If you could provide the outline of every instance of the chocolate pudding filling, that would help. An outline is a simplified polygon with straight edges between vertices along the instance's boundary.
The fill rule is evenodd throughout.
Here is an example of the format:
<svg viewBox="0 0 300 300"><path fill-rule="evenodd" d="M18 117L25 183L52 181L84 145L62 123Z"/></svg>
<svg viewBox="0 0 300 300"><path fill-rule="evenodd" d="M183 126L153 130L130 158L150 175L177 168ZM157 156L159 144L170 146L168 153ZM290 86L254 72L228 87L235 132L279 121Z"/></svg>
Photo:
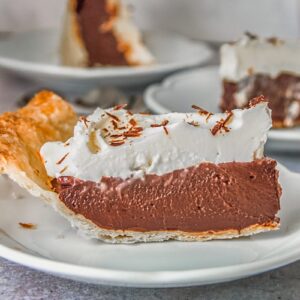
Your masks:
<svg viewBox="0 0 300 300"><path fill-rule="evenodd" d="M221 108L223 111L247 107L248 101L257 96L264 95L269 102L269 106L272 111L272 119L275 127L288 127L300 124L300 77L285 73L281 73L277 77L273 78L268 75L262 74L258 74L252 75L236 83L225 80L223 80L223 94L221 104ZM242 104L238 103L237 98L239 93L242 93L246 101Z"/></svg>
<svg viewBox="0 0 300 300"><path fill-rule="evenodd" d="M109 8L106 0L78 0L76 9L78 21L82 38L89 56L89 66L106 65L129 65L122 52L110 25L110 21L114 18L118 16L118 7L114 7Z"/></svg>
<svg viewBox="0 0 300 300"><path fill-rule="evenodd" d="M186 169L178 170L160 176L149 174L142 178L133 178L125 180L112 177L104 177L98 182L80 180L70 176L61 176L53 181L54 190L59 194L60 200L72 211L83 216L101 228L117 230L129 230L142 232L149 231L176 230L188 232L215 232L234 229L241 230L253 225L271 226L276 227L279 220L276 215L280 208L279 201L281 189L278 183L278 174L275 161L270 159L262 159L249 162L231 162L218 164L210 163L203 163Z"/></svg>

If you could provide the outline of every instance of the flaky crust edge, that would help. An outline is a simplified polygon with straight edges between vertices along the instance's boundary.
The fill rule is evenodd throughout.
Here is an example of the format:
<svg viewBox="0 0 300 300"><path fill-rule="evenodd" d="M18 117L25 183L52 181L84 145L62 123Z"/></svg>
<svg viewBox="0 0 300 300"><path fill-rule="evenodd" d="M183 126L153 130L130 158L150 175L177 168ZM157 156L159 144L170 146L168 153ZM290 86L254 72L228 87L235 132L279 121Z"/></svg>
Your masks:
<svg viewBox="0 0 300 300"><path fill-rule="evenodd" d="M69 138L72 134L77 118L76 114L68 103L58 96L51 92L44 91L37 94L30 102L27 106L13 113L5 113L0 116L0 174L6 174L14 181L27 190L33 195L41 198L49 204L75 227L81 235L87 238L95 238L106 242L115 243L158 242L168 240L191 241L205 241L215 239L228 239L240 237L277 229L279 228L279 223L276 221L264 224L258 224L250 226L241 230L233 230L198 232L168 231L157 231L141 232L126 230L111 230L99 227L83 216L75 213L65 206L56 193L51 190L50 178L47 175L42 159L39 154L40 147L47 141L63 141Z"/></svg>

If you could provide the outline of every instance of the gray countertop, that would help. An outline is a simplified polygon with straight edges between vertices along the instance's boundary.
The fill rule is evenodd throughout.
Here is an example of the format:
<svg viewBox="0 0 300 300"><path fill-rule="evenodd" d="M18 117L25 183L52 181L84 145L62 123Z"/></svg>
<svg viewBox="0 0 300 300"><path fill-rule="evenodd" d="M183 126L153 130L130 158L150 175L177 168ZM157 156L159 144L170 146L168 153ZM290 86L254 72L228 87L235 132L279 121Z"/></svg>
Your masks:
<svg viewBox="0 0 300 300"><path fill-rule="evenodd" d="M227 283L197 287L181 288L159 289L141 289L101 286L77 282L57 277L36 271L0 258L0 299L133 299L223 299L253 299L257 300L262 299L300 299L300 261L279 269L249 278ZM8 100L18 98L26 91L30 90L29 87L18 85L17 88L12 89L7 80L2 77L0 83L2 98L0 107L2 110L11 105ZM300 150L298 154L286 153L267 153L291 170L300 173ZM6 103L3 99L7 99Z"/></svg>
<svg viewBox="0 0 300 300"><path fill-rule="evenodd" d="M76 282L35 271L23 266L12 263L0 258L0 299L6 299L89 299L147 299L151 300L168 299L172 300L181 299L237 299L241 300L246 299L282 300L284 299L291 300L300 298L300 262L295 263L277 270L252 277L232 282L198 287L159 289L142 289L100 286Z"/></svg>

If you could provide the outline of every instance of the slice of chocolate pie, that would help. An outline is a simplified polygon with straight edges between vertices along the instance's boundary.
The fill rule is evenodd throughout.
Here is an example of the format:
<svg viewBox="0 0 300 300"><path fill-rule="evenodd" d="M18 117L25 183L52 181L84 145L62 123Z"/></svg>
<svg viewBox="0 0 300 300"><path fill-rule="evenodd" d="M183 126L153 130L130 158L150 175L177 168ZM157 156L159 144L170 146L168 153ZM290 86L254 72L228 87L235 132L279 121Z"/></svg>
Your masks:
<svg viewBox="0 0 300 300"><path fill-rule="evenodd" d="M212 114L195 106L195 113L156 115L133 114L121 106L106 110L98 109L89 117L80 117L74 128L75 115L69 105L57 96L49 92L39 93L25 108L15 113L8 113L0 116L0 169L35 195L42 197L86 236L114 243L126 243L170 240L195 241L240 237L279 228L278 210L281 192L275 160L263 157L263 147L271 124L270 111L263 99L255 99L249 108L221 114Z"/></svg>
<svg viewBox="0 0 300 300"><path fill-rule="evenodd" d="M221 64L220 73L223 85L223 93L221 103L221 107L224 111L236 108L242 108L247 107L248 103L252 98L263 94L269 100L269 105L272 110L273 127L290 127L300 125L300 41L285 41L275 38L264 39L248 33L235 43L226 44L221 47Z"/></svg>
<svg viewBox="0 0 300 300"><path fill-rule="evenodd" d="M128 66L148 65L154 63L154 58L142 42L141 34L136 26L132 22L128 11L125 5L119 0L69 0L66 14L62 39L61 44L61 62L65 65L79 67L118 66Z"/></svg>

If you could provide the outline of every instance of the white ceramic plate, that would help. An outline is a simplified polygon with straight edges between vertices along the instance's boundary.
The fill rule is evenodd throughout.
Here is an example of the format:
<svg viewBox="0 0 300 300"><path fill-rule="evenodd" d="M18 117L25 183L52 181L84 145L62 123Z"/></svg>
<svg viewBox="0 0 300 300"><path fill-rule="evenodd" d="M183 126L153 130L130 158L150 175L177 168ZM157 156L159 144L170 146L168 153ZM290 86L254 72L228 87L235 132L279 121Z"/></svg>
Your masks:
<svg viewBox="0 0 300 300"><path fill-rule="evenodd" d="M59 215L41 200L33 197L26 193L5 177L0 177L0 255L8 259L33 268L68 278L100 284L108 284L124 286L147 287L164 287L200 285L228 281L248 276L276 268L300 259L300 203L299 199L300 189L300 175L292 173L280 165L280 181L283 188L283 194L281 202L282 209L280 213L282 226L279 231L261 234L250 237L231 240L204 242L172 242L126 245L114 245L84 239L77 235L66 220ZM25 229L19 226L19 222L36 224L36 229Z"/></svg>
<svg viewBox="0 0 300 300"><path fill-rule="evenodd" d="M48 87L66 90L87 90L95 86L111 85L125 87L136 86L145 84L162 79L167 74L185 68L201 64L208 60L212 56L213 52L206 44L199 42L194 42L180 35L166 32L162 33L154 32L145 33L145 43L153 53L157 60L157 64L146 67L115 67L95 68L91 69L85 68L72 68L60 66L58 54L60 34L57 30L41 30L9 35L0 39L0 68L5 69L38 81Z"/></svg>
<svg viewBox="0 0 300 300"><path fill-rule="evenodd" d="M144 96L146 104L153 112L158 113L179 112L183 112L192 111L191 106L195 104L213 112L219 111L218 105L221 93L221 85L217 66L211 66L209 67L199 68L182 72L167 78L160 84L150 86L146 91ZM296 128L290 129L276 129L269 131L268 142L268 149L285 150L290 150L299 151L300 147L300 127Z"/></svg>

